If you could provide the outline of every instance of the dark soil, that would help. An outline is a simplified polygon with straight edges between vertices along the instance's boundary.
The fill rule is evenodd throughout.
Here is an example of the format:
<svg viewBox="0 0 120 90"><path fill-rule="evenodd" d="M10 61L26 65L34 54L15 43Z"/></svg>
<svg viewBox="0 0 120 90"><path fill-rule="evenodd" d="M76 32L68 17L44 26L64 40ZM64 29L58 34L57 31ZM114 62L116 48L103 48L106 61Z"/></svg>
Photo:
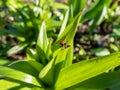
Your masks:
<svg viewBox="0 0 120 90"><path fill-rule="evenodd" d="M74 53L78 53L80 48L76 46L78 45L78 44L82 46L86 52L89 59L90 58L95 57L95 55L93 55L90 53L90 49L93 48L97 48L104 47L108 48L109 46L109 42L110 44L109 39L110 35L113 31L112 27L112 23L108 23L105 27L105 23L103 23L99 26L97 26L95 30L91 33L90 34L89 27L89 26L87 22L79 26L74 39L74 47L75 45L74 49ZM98 40L94 40L94 36L96 35L100 37L99 38Z"/></svg>

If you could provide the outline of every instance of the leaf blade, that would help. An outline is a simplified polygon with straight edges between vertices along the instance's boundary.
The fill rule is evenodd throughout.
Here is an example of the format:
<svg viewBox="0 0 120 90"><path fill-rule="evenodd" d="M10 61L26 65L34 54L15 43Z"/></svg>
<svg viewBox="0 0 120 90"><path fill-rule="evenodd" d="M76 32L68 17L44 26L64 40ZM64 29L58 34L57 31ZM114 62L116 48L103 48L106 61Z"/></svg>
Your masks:
<svg viewBox="0 0 120 90"><path fill-rule="evenodd" d="M108 70L120 65L120 52L119 52L106 56L97 58L89 60L90 61L86 61L74 64L63 69L60 74L59 78L56 83L55 86L57 88L62 88L60 89L66 88L68 87L76 84L91 78L102 73L103 73ZM98 67L99 66L101 67ZM64 83L61 83L62 82Z"/></svg>
<svg viewBox="0 0 120 90"><path fill-rule="evenodd" d="M120 75L120 72L119 71L115 71L115 72L106 73L102 74L90 79L80 83L74 86L69 88L68 90L82 90L80 89L88 90L92 89L93 90L104 90L106 88L110 88L110 90L111 90L112 87L113 89L114 90L114 88L120 85L120 77L119 79Z"/></svg>
<svg viewBox="0 0 120 90"><path fill-rule="evenodd" d="M32 84L38 86L42 86L40 84L35 77L29 74L27 74L21 71L10 68L2 66L0 66L0 74L1 76L10 78L24 82Z"/></svg>

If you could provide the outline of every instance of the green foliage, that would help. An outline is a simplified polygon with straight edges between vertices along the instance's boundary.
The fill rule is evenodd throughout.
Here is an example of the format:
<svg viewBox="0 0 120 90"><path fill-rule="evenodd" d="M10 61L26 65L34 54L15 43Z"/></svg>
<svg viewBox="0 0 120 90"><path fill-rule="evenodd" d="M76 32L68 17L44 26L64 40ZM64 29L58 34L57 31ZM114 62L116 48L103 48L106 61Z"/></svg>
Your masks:
<svg viewBox="0 0 120 90"><path fill-rule="evenodd" d="M71 0L68 0L69 7L71 5L73 9L73 16L75 16L84 8L85 4L85 0L73 0L75 1Z"/></svg>
<svg viewBox="0 0 120 90"><path fill-rule="evenodd" d="M111 55L98 58L96 58L89 60L77 63L67 67L61 70L61 72L58 80L55 85L56 87L60 89L61 87L61 89L66 88L68 87L76 84L86 80L90 78L100 74L108 70L113 68L114 66L118 66L120 63L119 56L119 52L117 53L111 54ZM114 63L113 59L113 57L115 61L116 60ZM73 72L75 73L72 73Z"/></svg>
<svg viewBox="0 0 120 90"><path fill-rule="evenodd" d="M27 4L22 1L18 0L13 1L11 0L5 0L3 4L8 6L11 14L14 16L15 20L9 28L5 30L1 24L1 31L0 35L3 36L9 34L10 38L16 37L19 43L19 44L12 48L8 45L6 50L2 49L1 48L0 55L7 53L8 55L17 53L25 48L26 48L26 59L12 62L9 62L8 59L2 58L0 60L0 89L3 90L102 90L110 88L110 89L115 90L113 89L119 90L120 84L120 67L119 69L120 63L120 51L115 45L111 43L110 46L111 50L118 51L111 54L108 49L104 48L95 49L91 49L91 53L95 54L97 56L102 56L94 58L85 60L75 63L73 63L73 59L74 39L78 26L90 19L90 33L86 39L93 33L95 26L105 21L110 21L105 18L108 10L112 0L95 0L95 3L91 4L92 6L84 12L85 4L85 0L69 0L67 5L61 3L57 3L53 0L36 0L34 4ZM120 28L118 24L114 24L114 29L111 38L119 38L119 28ZM80 46L78 46L82 49L78 52L81 56L86 54L85 50ZM63 12L58 11L57 15L53 13L52 9L63 9ZM54 39L53 35L54 33L58 34ZM4 48L3 43L0 46L0 47ZM56 32L59 27L59 34ZM65 42L61 45L62 40ZM64 19L60 18L64 15ZM55 2L56 6L53 6ZM3 62L4 59L7 62ZM66 10L65 15L63 14Z"/></svg>
<svg viewBox="0 0 120 90"><path fill-rule="evenodd" d="M65 62L71 62L71 59L68 58L69 54L71 55L69 52L69 51L72 46L69 47L65 48L62 47L57 49L53 52L52 58L45 66L44 62L36 61L32 61L34 62L30 63L31 60L27 61L21 61L10 64L9 63L9 67L1 66L0 67L0 74L4 79L6 80L4 82L2 78L2 81L0 82L7 84L5 83L9 83L13 82L13 86L18 84L22 82L28 84L32 84L34 88L38 88L41 90L41 88L46 89L53 89L57 90L61 89L65 89L78 84L82 83L82 82L101 74L108 70L120 65L120 60L119 58L120 52L114 53L108 56L101 57L88 60L73 64L69 64ZM56 40L56 44L57 43L64 39L67 40L69 36L71 42L73 41L74 34L76 30L76 28L80 19L81 14L78 14L73 20L62 33L60 37ZM44 52L45 55L49 53L45 53L47 49L46 50L47 46L45 47L41 45L45 44L44 45L49 45L45 43L47 43L49 42L45 31L45 23L43 22L41 29L39 35L40 33L41 38L38 37L39 42L36 44L40 47L41 52ZM68 44L72 45L74 43L72 43L68 42ZM11 81L13 80L11 79L19 81L17 82ZM68 32L68 31L73 33L67 33L67 34L64 32ZM11 82L6 81L7 80L9 80L9 78ZM41 63L42 64L37 64L37 62ZM29 87L31 86L27 85L28 88L31 88ZM37 52L38 55L41 53ZM42 60L42 58L38 58L41 60ZM24 88L24 84L23 87L19 87L22 88ZM76 88L80 87L78 86L79 87L74 87ZM37 47L36 50L38 49ZM8 77L6 78L3 77ZM38 67L39 65L39 69ZM39 74L39 78L38 76Z"/></svg>
<svg viewBox="0 0 120 90"><path fill-rule="evenodd" d="M41 23L44 21L47 23L47 31L50 31L51 33L50 35L52 38L53 28L56 29L60 26L61 22L61 20L59 18L62 14L58 16L57 17L57 13L55 14L53 14L53 12L54 8L50 7L53 5L53 0L52 2L48 0L47 2L44 2L44 0L40 2L39 1L40 0L36 0L36 1L35 3L31 1L28 4L23 1L17 0L13 1L11 0L7 0L3 1L5 6L6 6L8 11L10 15L11 16L3 16L1 17L6 17L11 19L11 18L14 20L10 21L9 22L10 26L7 26L7 28L3 29L3 26L1 30L1 27L0 29L2 33L0 33L2 36L6 34L8 34L12 36L12 37L16 37L19 43L19 45L12 48L7 52L6 50L6 53L10 54L14 54L18 53L26 47L29 46L33 47L32 46L37 43L36 42L40 28ZM12 51L17 48L18 49L14 52L12 52ZM37 1L39 2L37 4ZM60 13L59 10L58 13ZM7 21L8 20L4 21L7 22ZM52 23L54 24L51 24Z"/></svg>

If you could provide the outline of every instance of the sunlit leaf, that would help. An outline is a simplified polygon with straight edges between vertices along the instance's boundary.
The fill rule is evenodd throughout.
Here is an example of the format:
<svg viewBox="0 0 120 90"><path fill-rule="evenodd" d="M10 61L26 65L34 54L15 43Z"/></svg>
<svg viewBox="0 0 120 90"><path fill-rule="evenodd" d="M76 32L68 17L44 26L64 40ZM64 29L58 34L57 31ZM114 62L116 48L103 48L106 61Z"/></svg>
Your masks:
<svg viewBox="0 0 120 90"><path fill-rule="evenodd" d="M59 3L55 2L53 8L56 9L68 9L68 6L62 3Z"/></svg>
<svg viewBox="0 0 120 90"><path fill-rule="evenodd" d="M37 79L33 76L29 74L25 73L21 71L10 68L2 66L0 66L0 74L1 76L10 78L24 82L32 84L37 86L41 86Z"/></svg>
<svg viewBox="0 0 120 90"><path fill-rule="evenodd" d="M39 78L45 83L49 85L53 85L54 81L53 77L54 79L54 71L55 59L53 58L41 71L39 75Z"/></svg>
<svg viewBox="0 0 120 90"><path fill-rule="evenodd" d="M118 71L119 72L114 72L106 73L99 75L88 80L82 82L74 86L67 89L68 90L102 90L110 88L108 89L113 90L119 90L120 86L120 72ZM117 88L119 89L114 89Z"/></svg>
<svg viewBox="0 0 120 90"><path fill-rule="evenodd" d="M44 89L31 84L26 83L17 81L16 80L8 79L1 79L0 82L1 87L0 88L2 90L35 90L33 89L38 90L36 89L40 90L44 90Z"/></svg>
<svg viewBox="0 0 120 90"><path fill-rule="evenodd" d="M21 84L18 83L5 80L0 80L0 85L1 85L0 89L3 90L7 90L11 88L19 86Z"/></svg>
<svg viewBox="0 0 120 90"><path fill-rule="evenodd" d="M35 61L24 61L20 60L22 61L17 61L11 64L9 64L9 68L5 67L0 69L3 69L4 71L4 72L0 70L1 71L0 76L12 78L9 80L10 79L6 79L10 81L6 81L9 82L11 85L13 82L13 85L6 87L4 87L5 85L5 83L3 83L3 87L2 88L11 88L9 87L14 86L15 83L15 85L18 84L20 85L13 87L13 89L16 88L16 89L19 88L22 90L27 90L27 88L29 88L28 90L30 89L31 90L32 88L38 86L36 87L41 86L40 82L37 78L39 73L42 68L42 65L38 63ZM13 79L15 80L10 80ZM4 79L3 81L5 81ZM40 90L42 90L41 88ZM18 81L15 81L16 80Z"/></svg>
<svg viewBox="0 0 120 90"><path fill-rule="evenodd" d="M81 14L80 13L74 18L73 19L71 22L65 29L56 41L56 43L58 43L59 45L60 41L65 40L68 44L73 41L74 36L77 29L78 24L80 19Z"/></svg>
<svg viewBox="0 0 120 90"><path fill-rule="evenodd" d="M9 63L11 62L9 61L11 60L0 57L0 65L5 65Z"/></svg>
<svg viewBox="0 0 120 90"><path fill-rule="evenodd" d="M58 37L59 39L59 37L65 29L68 21L69 15L69 8L66 12L62 25L59 33Z"/></svg>
<svg viewBox="0 0 120 90"><path fill-rule="evenodd" d="M38 54L39 54L43 55L40 57L42 58L46 59L44 58L49 59L50 55L51 55L51 51L50 44L47 37L46 30L45 22L43 22L40 29L39 34L37 41L37 50Z"/></svg>
<svg viewBox="0 0 120 90"><path fill-rule="evenodd" d="M107 56L96 58L89 60L87 60L82 62L76 63L67 67L62 69L62 71L61 71L58 79L55 85L56 88L59 89L57 88L61 89L66 88L79 83L86 80L101 74L108 70L109 70L116 67L120 65L120 52L118 52Z"/></svg>

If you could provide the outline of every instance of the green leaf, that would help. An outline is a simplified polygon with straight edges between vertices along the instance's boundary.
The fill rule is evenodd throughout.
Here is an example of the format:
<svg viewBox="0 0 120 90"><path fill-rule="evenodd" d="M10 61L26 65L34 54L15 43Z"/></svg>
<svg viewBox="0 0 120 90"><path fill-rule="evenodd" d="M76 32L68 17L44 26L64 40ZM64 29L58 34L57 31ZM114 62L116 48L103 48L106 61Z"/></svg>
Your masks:
<svg viewBox="0 0 120 90"><path fill-rule="evenodd" d="M80 13L74 18L73 19L71 22L65 29L59 37L59 39L58 37L55 43L56 45L56 43L59 44L62 40L66 40L64 41L68 42L69 45L73 40L75 33L76 32L79 21L80 21L81 13Z"/></svg>
<svg viewBox="0 0 120 90"><path fill-rule="evenodd" d="M112 0L96 0L96 2L92 4L90 8L83 14L81 18L82 18L80 22L84 22L89 19L94 18L97 14L101 12L101 11L104 7L106 4L107 8L110 4Z"/></svg>
<svg viewBox="0 0 120 90"><path fill-rule="evenodd" d="M90 24L90 33L93 33L94 30L97 25L100 25L104 18L107 13L107 7L105 5L104 8L99 12L98 13L94 18Z"/></svg>
<svg viewBox="0 0 120 90"><path fill-rule="evenodd" d="M62 30L62 32L56 41L55 45L60 43L60 41L65 40L66 42L69 46L70 47L65 48L67 47L64 47L57 49L54 53L53 57L57 56L56 57L55 64L55 82L57 80L60 70L65 67L72 64L72 56L73 52L72 54L73 44L73 39L78 25L80 18L80 12L72 21L67 27L63 32Z"/></svg>
<svg viewBox="0 0 120 90"><path fill-rule="evenodd" d="M58 36L58 39L61 34L62 34L66 27L68 21L69 15L69 8L66 12L62 25Z"/></svg>
<svg viewBox="0 0 120 90"><path fill-rule="evenodd" d="M64 65L62 66L66 67L72 64L73 56L73 43L72 43L67 52L67 54L65 54L66 57L64 61Z"/></svg>
<svg viewBox="0 0 120 90"><path fill-rule="evenodd" d="M1 47L0 51L0 55L5 55L7 52L11 47L11 42L8 41L6 44L2 42L0 42L0 49Z"/></svg>
<svg viewBox="0 0 120 90"><path fill-rule="evenodd" d="M36 0L40 5L42 7L46 6L47 3L47 5L50 4L52 2L53 4L54 0L50 0L44 1L46 0L39 0L41 1L37 0ZM36 5L37 5L37 4L36 3Z"/></svg>
<svg viewBox="0 0 120 90"><path fill-rule="evenodd" d="M120 28L119 24L114 24L113 29L113 31L116 36L120 36Z"/></svg>
<svg viewBox="0 0 120 90"><path fill-rule="evenodd" d="M54 9L68 9L68 6L62 3L59 3L55 2L53 6Z"/></svg>
<svg viewBox="0 0 120 90"><path fill-rule="evenodd" d="M54 20L54 18L50 18L49 21L47 18L46 23L46 27L47 31L50 31L54 29L52 28L57 28L61 26L62 22L57 20ZM61 13L61 15L62 15L62 14ZM52 23L52 24L51 25L51 23Z"/></svg>
<svg viewBox="0 0 120 90"><path fill-rule="evenodd" d="M20 72L25 72L26 73L34 76L37 77L40 71L43 67L40 63L39 65L41 65L39 67L39 71L38 72L38 68L36 70L36 67L38 67L37 65L39 64L35 61L29 61L21 60L19 61L14 62L10 64L9 63L9 67L14 69L17 70L22 71ZM35 65L37 66L35 67L34 68ZM34 73L33 74L33 72L34 72Z"/></svg>
<svg viewBox="0 0 120 90"><path fill-rule="evenodd" d="M29 65L30 63L32 67L33 66L39 73L43 68L43 65L35 61L29 60L31 61L28 61Z"/></svg>
<svg viewBox="0 0 120 90"><path fill-rule="evenodd" d="M67 62L68 58L67 60L68 56L67 58L69 52L67 51L71 50L69 48L71 47L67 48L61 48L57 50L56 51L54 54L56 56L55 60L54 71L54 84L58 78L60 72L62 68L66 67L67 66L72 64ZM71 57L71 56L70 55L70 57ZM70 61L69 60L69 62L70 62Z"/></svg>
<svg viewBox="0 0 120 90"><path fill-rule="evenodd" d="M75 16L84 8L85 4L85 0L68 0L69 7L71 5L72 5L73 11L73 15Z"/></svg>
<svg viewBox="0 0 120 90"><path fill-rule="evenodd" d="M93 54L97 56L103 56L111 54L110 53L110 51L106 48L97 48L95 49L96 48L90 50L92 54Z"/></svg>
<svg viewBox="0 0 120 90"><path fill-rule="evenodd" d="M53 59L42 69L39 75L39 78L45 83L46 83L51 86L52 84L53 86L54 82L58 76L61 69L62 67L63 69L66 63L64 63L64 62L66 58L66 56L68 53L69 48L64 48L66 49L61 48L57 50L56 50L53 55Z"/></svg>
<svg viewBox="0 0 120 90"><path fill-rule="evenodd" d="M119 51L119 47L118 47L114 44L110 44L110 49L114 51Z"/></svg>
<svg viewBox="0 0 120 90"><path fill-rule="evenodd" d="M27 46L27 43L22 43L13 47L7 51L7 54L15 54L22 50L23 49Z"/></svg>
<svg viewBox="0 0 120 90"><path fill-rule="evenodd" d="M3 80L2 79L3 82L1 82L1 80L0 81L0 83L2 86L0 89L3 88L5 88L5 89L1 89L4 90L6 90L7 87L8 88L15 90L20 90L18 89L23 90L29 90L30 88L30 90L34 87L35 87L37 86L33 83L32 82L32 78L35 77L36 77L36 80L39 81L39 85L40 83L40 82L38 78L37 78L40 71L43 67L40 65L42 64L40 64L35 61L25 61L19 60L21 61L17 61L9 65L9 67L15 70L15 72L11 74L13 74L16 72L17 74L16 70L20 72L22 72L26 74L32 75L32 77L28 76L28 82L23 82L23 80L19 80L21 79L19 77L24 78L23 75L18 77L18 76L14 76L14 74L13 77L17 77L16 78L12 78L13 79L16 79L14 80L13 80L6 78ZM11 76L8 75L9 78L10 76L10 78L13 76L9 75ZM43 90L41 88L38 90ZM5 73L7 74L8 73L9 74L9 72ZM3 76L7 76L7 75L3 75ZM8 82L8 87L7 85ZM6 72L5 70L4 72ZM27 79L27 76L26 77ZM4 82L5 81L5 84ZM5 86L6 84L6 87Z"/></svg>
<svg viewBox="0 0 120 90"><path fill-rule="evenodd" d="M43 22L40 29L37 41L37 51L39 55L41 53L43 56L40 57L43 58L49 59L51 55L51 49L50 44L47 37L46 30L45 22Z"/></svg>
<svg viewBox="0 0 120 90"><path fill-rule="evenodd" d="M36 51L30 48L28 48L26 53L27 59L28 60L38 61L37 60L37 55L36 57L37 52L34 52Z"/></svg>
<svg viewBox="0 0 120 90"><path fill-rule="evenodd" d="M10 27L9 30L1 30L1 35L2 33L5 34L11 34L17 37L23 37L25 35L17 29L15 28Z"/></svg>
<svg viewBox="0 0 120 90"><path fill-rule="evenodd" d="M8 68L8 67L0 66L0 75L4 77L8 77L8 78L11 78L16 80L18 80L26 83L29 83L37 86L41 86L41 85L36 78L35 76L37 76L35 75L35 76L33 76L30 74L32 72L33 75L32 69L31 71L28 71L27 73L26 72L20 71L20 70L23 70L23 69L21 69L22 67L18 66L18 67L15 67L15 69L12 68ZM17 69L20 69L20 70L17 70ZM24 70L24 71L26 71L26 70ZM24 66L24 67L26 67ZM27 70L29 70L27 69ZM21 64L22 65L22 64ZM20 67L20 68L19 67ZM24 68L25 69L25 68ZM35 71L34 71L35 72ZM29 74L28 74L29 73ZM35 74L36 74L36 73Z"/></svg>
<svg viewBox="0 0 120 90"><path fill-rule="evenodd" d="M41 88L34 85L22 82L16 80L8 79L1 79L0 82L1 87L0 88L2 90L44 90L44 88Z"/></svg>
<svg viewBox="0 0 120 90"><path fill-rule="evenodd" d="M54 50L59 48L61 46L55 46L58 44L62 41L64 41L62 40L66 41L67 45L68 45L70 50L69 51L71 52L66 52L69 54L62 54L66 56L66 59L63 60L66 60L64 64L65 66L69 64L69 65L72 64L72 58L73 54L72 56L73 52L72 54L73 44L73 40L75 33L77 29L78 24L80 19L81 14L80 13L74 18L73 19L69 25L63 30L65 31L61 31L59 36L56 41L53 47Z"/></svg>
<svg viewBox="0 0 120 90"><path fill-rule="evenodd" d="M106 71L116 67L120 65L120 52L115 52L117 53L114 53L110 55L102 57L96 58L89 60L84 61L77 63L74 64L62 69L58 78L57 82L55 84L55 88L58 89L64 89L79 83L89 79L105 72Z"/></svg>
<svg viewBox="0 0 120 90"><path fill-rule="evenodd" d="M88 80L82 82L74 86L67 89L68 90L104 90L108 88L111 90L120 90L118 89L114 89L117 87L118 88L119 87L120 89L120 72L118 71L119 72L114 72L106 73L99 75Z"/></svg>
<svg viewBox="0 0 120 90"><path fill-rule="evenodd" d="M52 56L51 44L50 42L47 48L46 57L48 61L50 60Z"/></svg>
<svg viewBox="0 0 120 90"><path fill-rule="evenodd" d="M7 0L6 3L6 4L12 11L16 12L16 8L20 8L23 7L23 3L19 1L15 0L14 1L10 0Z"/></svg>
<svg viewBox="0 0 120 90"><path fill-rule="evenodd" d="M45 83L51 86L52 84L53 86L54 81L53 83L54 79L53 81L54 75L54 69L55 63L55 59L53 58L41 71L39 75L39 78Z"/></svg>
<svg viewBox="0 0 120 90"><path fill-rule="evenodd" d="M5 80L0 80L0 85L1 85L0 89L3 90L9 90L11 88L19 86L21 84L18 83Z"/></svg>
<svg viewBox="0 0 120 90"><path fill-rule="evenodd" d="M46 3L45 2L44 0L38 1L40 0L36 0L36 6L39 2L40 7L44 7L42 6Z"/></svg>
<svg viewBox="0 0 120 90"><path fill-rule="evenodd" d="M0 65L6 65L6 64L10 63L10 60L0 57Z"/></svg>
<svg viewBox="0 0 120 90"><path fill-rule="evenodd" d="M6 34L6 30L0 30L0 36L1 36Z"/></svg>

